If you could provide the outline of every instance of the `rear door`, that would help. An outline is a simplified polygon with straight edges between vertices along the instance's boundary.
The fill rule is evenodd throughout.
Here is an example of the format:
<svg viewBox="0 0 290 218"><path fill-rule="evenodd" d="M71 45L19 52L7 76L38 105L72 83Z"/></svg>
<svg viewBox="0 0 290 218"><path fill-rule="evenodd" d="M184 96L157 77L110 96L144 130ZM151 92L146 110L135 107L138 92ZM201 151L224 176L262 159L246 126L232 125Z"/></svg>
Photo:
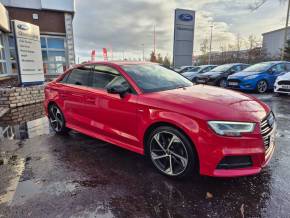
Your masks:
<svg viewBox="0 0 290 218"><path fill-rule="evenodd" d="M122 142L132 145L140 145L136 136L137 134L137 121L136 123L137 115L137 95L124 77L115 69L111 67L103 65L95 65L92 71L92 87L85 100L86 108L90 108L89 117L92 131ZM107 88L116 84L125 86L130 88L128 93L123 97L117 94L111 94L107 92Z"/></svg>
<svg viewBox="0 0 290 218"><path fill-rule="evenodd" d="M88 87L90 82L90 67L86 66L84 67L80 67L72 70L69 74L65 81L63 81L63 88L59 94L61 99L63 103L63 108L65 116L67 123L76 126L80 128L87 128L87 114L83 113L84 99L86 95L86 87Z"/></svg>

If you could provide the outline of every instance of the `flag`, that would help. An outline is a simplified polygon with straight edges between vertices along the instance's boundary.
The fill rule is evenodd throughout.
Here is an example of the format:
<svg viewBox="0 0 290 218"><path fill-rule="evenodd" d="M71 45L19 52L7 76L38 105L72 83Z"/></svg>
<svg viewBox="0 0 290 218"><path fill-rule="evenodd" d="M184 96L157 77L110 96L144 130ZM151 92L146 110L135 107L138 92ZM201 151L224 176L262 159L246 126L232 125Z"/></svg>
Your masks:
<svg viewBox="0 0 290 218"><path fill-rule="evenodd" d="M105 48L103 48L103 53L104 61L108 61L107 49Z"/></svg>
<svg viewBox="0 0 290 218"><path fill-rule="evenodd" d="M96 59L96 50L92 50L91 55L91 61L95 61Z"/></svg>

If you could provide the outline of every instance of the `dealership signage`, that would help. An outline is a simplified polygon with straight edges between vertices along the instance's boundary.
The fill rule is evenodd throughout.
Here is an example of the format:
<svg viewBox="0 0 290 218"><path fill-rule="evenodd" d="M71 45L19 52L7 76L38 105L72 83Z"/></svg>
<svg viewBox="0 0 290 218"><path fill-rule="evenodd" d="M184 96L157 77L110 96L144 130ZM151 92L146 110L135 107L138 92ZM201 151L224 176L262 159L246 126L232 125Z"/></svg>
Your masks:
<svg viewBox="0 0 290 218"><path fill-rule="evenodd" d="M27 85L40 84L44 82L43 62L42 57L40 40L40 36L39 27L35 25L28 23L16 20L13 21L14 36L16 43L17 58L19 70L19 79L22 85Z"/></svg>
<svg viewBox="0 0 290 218"><path fill-rule="evenodd" d="M195 18L195 11L182 9L177 9L175 10L174 31L174 35L173 56L173 63L175 67L178 67L188 65L192 65L193 45L194 40Z"/></svg>

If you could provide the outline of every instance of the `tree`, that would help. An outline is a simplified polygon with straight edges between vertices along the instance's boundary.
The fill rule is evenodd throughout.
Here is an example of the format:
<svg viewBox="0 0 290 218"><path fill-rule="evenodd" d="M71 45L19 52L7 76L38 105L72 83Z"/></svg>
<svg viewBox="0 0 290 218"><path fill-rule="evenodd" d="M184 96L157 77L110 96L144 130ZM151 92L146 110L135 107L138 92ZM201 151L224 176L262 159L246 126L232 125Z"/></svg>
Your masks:
<svg viewBox="0 0 290 218"><path fill-rule="evenodd" d="M157 59L155 54L153 50L150 55L150 62L157 62Z"/></svg>
<svg viewBox="0 0 290 218"><path fill-rule="evenodd" d="M158 63L163 64L163 59L160 53L158 53L157 60Z"/></svg>
<svg viewBox="0 0 290 218"><path fill-rule="evenodd" d="M170 67L171 64L169 59L168 56L165 56L163 60L163 65L166 67Z"/></svg>
<svg viewBox="0 0 290 218"><path fill-rule="evenodd" d="M259 9L261 7L267 2L270 0L253 0L253 3L249 4L249 6L248 6L250 10L254 11ZM282 4L286 2L286 0L285 0L277 0Z"/></svg>
<svg viewBox="0 0 290 218"><path fill-rule="evenodd" d="M284 52L284 60L286 61L290 61L290 40L287 40L287 42L283 52Z"/></svg>

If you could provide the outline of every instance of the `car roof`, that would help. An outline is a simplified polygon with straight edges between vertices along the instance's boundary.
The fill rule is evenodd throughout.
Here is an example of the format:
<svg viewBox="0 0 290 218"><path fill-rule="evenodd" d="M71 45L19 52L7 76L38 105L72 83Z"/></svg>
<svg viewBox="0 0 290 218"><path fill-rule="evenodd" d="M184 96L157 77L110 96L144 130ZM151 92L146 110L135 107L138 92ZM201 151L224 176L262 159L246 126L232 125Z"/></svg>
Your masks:
<svg viewBox="0 0 290 218"><path fill-rule="evenodd" d="M262 63L269 63L273 64L286 63L290 63L289 61L267 61L263 62L259 62ZM257 64L259 64L258 62Z"/></svg>
<svg viewBox="0 0 290 218"><path fill-rule="evenodd" d="M89 61L87 62L73 66L76 67L86 66L99 64L108 65L118 65L120 66L125 65L132 65L149 64L156 64L156 65L160 63L149 62L137 61Z"/></svg>

